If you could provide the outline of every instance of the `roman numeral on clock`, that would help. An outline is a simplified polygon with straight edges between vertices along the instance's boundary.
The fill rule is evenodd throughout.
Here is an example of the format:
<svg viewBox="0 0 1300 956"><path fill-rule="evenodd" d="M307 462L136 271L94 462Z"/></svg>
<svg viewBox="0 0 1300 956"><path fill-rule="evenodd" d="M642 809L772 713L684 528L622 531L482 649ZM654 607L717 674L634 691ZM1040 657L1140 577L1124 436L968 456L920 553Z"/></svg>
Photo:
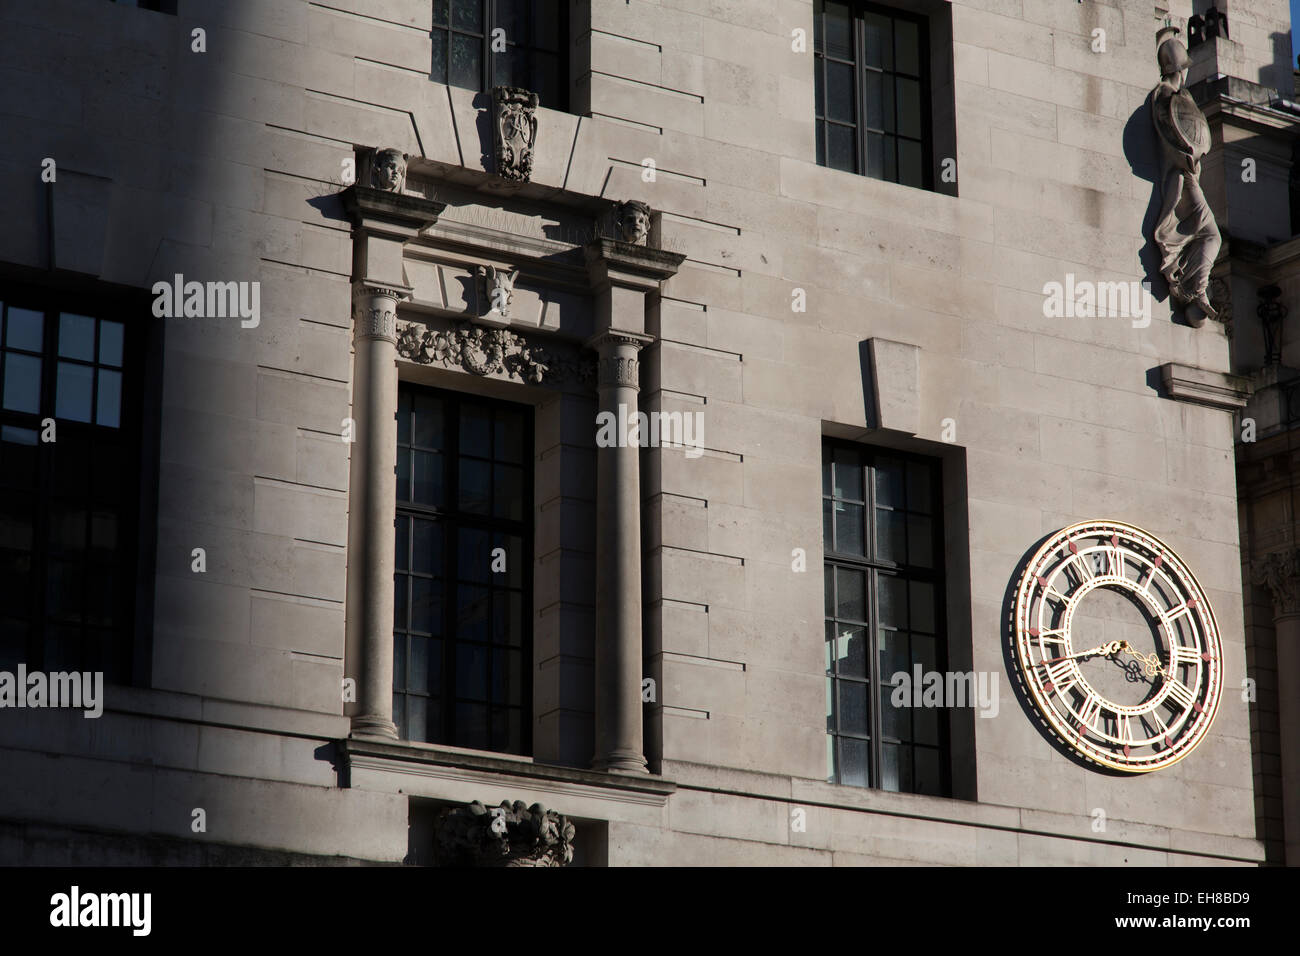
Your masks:
<svg viewBox="0 0 1300 956"><path fill-rule="evenodd" d="M1170 692L1169 696L1184 710L1195 708L1199 711L1199 704L1197 704L1195 692L1177 679L1168 681Z"/></svg>
<svg viewBox="0 0 1300 956"><path fill-rule="evenodd" d="M1073 673L1072 662L1068 661L1062 661L1053 664L1039 665L1045 668L1043 690L1047 693L1057 693L1062 695L1078 682Z"/></svg>
<svg viewBox="0 0 1300 956"><path fill-rule="evenodd" d="M1108 552L1110 563L1111 573L1121 578L1126 577L1123 550L1118 547L1111 547Z"/></svg>
<svg viewBox="0 0 1300 956"><path fill-rule="evenodd" d="M1079 712L1079 719L1082 725L1086 726L1095 732L1096 729L1094 724L1099 716L1103 706L1102 700L1094 694L1088 694L1082 708Z"/></svg>
<svg viewBox="0 0 1300 956"><path fill-rule="evenodd" d="M1043 601L1053 600L1058 602L1064 607L1068 607L1070 600L1068 596L1060 591L1045 577L1040 576L1036 579L1043 590Z"/></svg>
<svg viewBox="0 0 1300 956"><path fill-rule="evenodd" d="M1065 644L1065 629L1048 629L1030 628L1026 633L1031 637L1040 640L1060 644Z"/></svg>
<svg viewBox="0 0 1300 956"><path fill-rule="evenodd" d="M1171 609L1161 616L1166 628L1171 628L1171 626L1177 619L1190 611L1195 605L1194 600Z"/></svg>
<svg viewBox="0 0 1300 956"><path fill-rule="evenodd" d="M1131 744L1134 740L1132 728L1129 716L1124 714L1117 714L1117 731L1116 735L1122 745L1124 753L1126 757L1130 755Z"/></svg>

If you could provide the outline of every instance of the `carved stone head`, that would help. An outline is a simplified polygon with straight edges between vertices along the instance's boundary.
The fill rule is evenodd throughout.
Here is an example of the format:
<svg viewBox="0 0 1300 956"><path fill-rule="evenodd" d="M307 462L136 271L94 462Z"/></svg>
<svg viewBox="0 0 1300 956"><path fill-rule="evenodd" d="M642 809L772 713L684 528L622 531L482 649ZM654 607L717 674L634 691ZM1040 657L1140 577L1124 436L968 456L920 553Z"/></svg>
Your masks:
<svg viewBox="0 0 1300 956"><path fill-rule="evenodd" d="M1190 64L1190 57L1186 48L1178 38L1180 31L1175 27L1165 27L1158 32L1157 37L1158 43L1157 58L1162 78L1168 81L1177 80L1176 86L1181 84L1184 73Z"/></svg>
<svg viewBox="0 0 1300 956"><path fill-rule="evenodd" d="M619 237L622 241L637 245L646 245L651 223L651 209L647 203L636 200L630 200L619 204L616 217L616 224Z"/></svg>
<svg viewBox="0 0 1300 956"><path fill-rule="evenodd" d="M504 318L509 317L509 306L512 298L514 283L519 274L518 268L508 272L491 265L477 267L478 274L486 305L485 312L497 312Z"/></svg>
<svg viewBox="0 0 1300 956"><path fill-rule="evenodd" d="M385 191L400 192L403 186L406 172L406 155L397 149L387 148L374 151L371 167L371 187Z"/></svg>

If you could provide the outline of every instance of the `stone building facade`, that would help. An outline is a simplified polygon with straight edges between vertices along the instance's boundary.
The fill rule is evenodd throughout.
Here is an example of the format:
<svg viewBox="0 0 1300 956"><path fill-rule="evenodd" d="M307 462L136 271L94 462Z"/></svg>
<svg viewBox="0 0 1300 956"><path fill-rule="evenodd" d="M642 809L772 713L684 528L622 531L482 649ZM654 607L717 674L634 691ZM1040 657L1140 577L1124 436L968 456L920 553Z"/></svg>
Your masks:
<svg viewBox="0 0 1300 956"><path fill-rule="evenodd" d="M1251 590L1243 618L1243 558L1292 544L1250 529L1289 526L1290 504L1238 502L1234 448L1250 386L1255 347L1257 285L1287 285L1292 79L1285 0L1232 1L1226 35L1196 45L1187 78L1214 136L1200 178L1226 242L1211 284L1220 320L1193 327L1159 289L1147 315L1060 314L1047 291L1151 279L1150 217L1159 200L1148 95L1158 80L1155 33L1203 11L1182 0L1157 13L1137 0L897 0L875 5L798 0L587 0L519 5L497 0L0 3L8 228L0 233L7 384L0 476L14 490L3 549L19 612L6 625L3 664L106 671L103 717L62 709L0 709L0 860L37 862L447 862L521 832L532 862L601 865L1061 864L1252 865L1283 857L1284 732L1265 591ZM1196 750L1152 773L1110 772L1048 733L1015 662L1017 591L1043 542L1082 521L1131 526L1196 576L1221 690ZM892 674L969 674L982 706L895 704ZM1098 639L1143 631L1140 608L1103 594L1079 618ZM1260 442L1236 447L1237 464L1289 454L1258 413ZM1258 158L1258 181L1235 183L1241 158ZM1277 640L1296 618L1279 604Z"/></svg>

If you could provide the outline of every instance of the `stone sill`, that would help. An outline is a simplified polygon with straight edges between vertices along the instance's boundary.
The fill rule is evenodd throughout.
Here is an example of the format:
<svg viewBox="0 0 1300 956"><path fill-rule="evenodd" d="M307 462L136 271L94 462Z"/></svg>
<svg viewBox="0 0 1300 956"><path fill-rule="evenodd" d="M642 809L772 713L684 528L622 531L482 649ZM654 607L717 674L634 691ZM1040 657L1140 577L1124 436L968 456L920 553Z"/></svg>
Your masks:
<svg viewBox="0 0 1300 956"><path fill-rule="evenodd" d="M537 763L531 758L411 742L373 738L349 737L338 741L339 756L351 767L359 758L366 763L412 764L430 767L444 767L533 781L639 794L661 804L677 789L676 783L659 776L611 771L598 771Z"/></svg>

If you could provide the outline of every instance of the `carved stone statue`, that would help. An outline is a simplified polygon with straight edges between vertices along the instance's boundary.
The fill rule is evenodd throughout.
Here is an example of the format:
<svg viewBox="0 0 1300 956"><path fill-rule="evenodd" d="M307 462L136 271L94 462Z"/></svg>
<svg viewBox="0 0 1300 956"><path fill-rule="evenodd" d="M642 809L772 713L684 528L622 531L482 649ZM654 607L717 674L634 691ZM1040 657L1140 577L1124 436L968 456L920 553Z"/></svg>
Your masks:
<svg viewBox="0 0 1300 956"><path fill-rule="evenodd" d="M528 182L531 176L533 153L537 131L536 111L539 104L539 95L530 91L513 87L494 87L492 92L494 109L493 130L497 175L506 180L521 183Z"/></svg>
<svg viewBox="0 0 1300 956"><path fill-rule="evenodd" d="M514 283L520 273L518 269L506 272L491 265L477 267L479 282L484 294L485 312L496 311L504 318L509 318L509 306L513 293Z"/></svg>
<svg viewBox="0 0 1300 956"><path fill-rule="evenodd" d="M1201 159L1210 148L1209 125L1184 84L1190 59L1186 49L1176 37L1180 31L1174 26L1159 30L1157 55L1162 80L1151 92L1148 100L1161 151L1161 204L1154 228L1154 241L1162 253L1161 270L1175 302L1186 310L1189 323L1198 327L1217 314L1206 295L1210 272L1222 243L1215 219L1198 181Z"/></svg>
<svg viewBox="0 0 1300 956"><path fill-rule="evenodd" d="M407 156L398 149L389 148L375 150L372 156L370 172L370 184L373 188L393 192L400 192L404 184Z"/></svg>
<svg viewBox="0 0 1300 956"><path fill-rule="evenodd" d="M631 244L643 246L647 244L651 221L651 209L647 203L636 200L630 200L619 204L617 211L616 225L620 239Z"/></svg>

